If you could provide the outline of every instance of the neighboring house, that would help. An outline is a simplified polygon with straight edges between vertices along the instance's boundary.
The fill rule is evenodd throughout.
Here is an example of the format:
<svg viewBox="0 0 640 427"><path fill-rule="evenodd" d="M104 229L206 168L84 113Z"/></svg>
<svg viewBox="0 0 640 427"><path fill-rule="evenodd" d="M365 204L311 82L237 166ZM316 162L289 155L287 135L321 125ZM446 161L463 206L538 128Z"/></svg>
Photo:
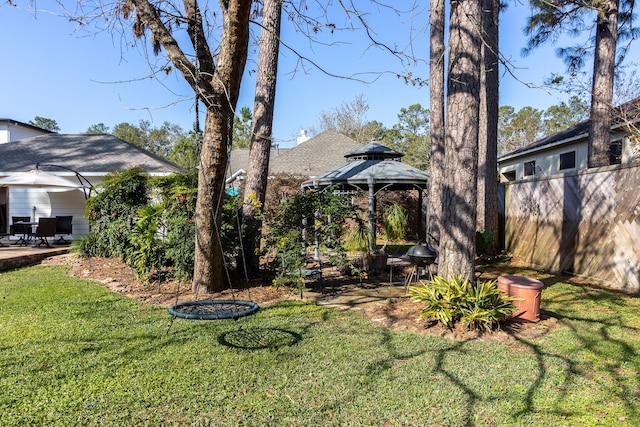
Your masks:
<svg viewBox="0 0 640 427"><path fill-rule="evenodd" d="M362 147L363 145L335 131L325 131L310 139L303 130L295 147L287 149L272 148L269 166L269 175L273 176L281 173L285 173L306 179L310 179L329 171L345 163L345 155ZM237 172L246 171L248 167L249 149L239 149L231 151L230 168L229 176L235 179L242 179L245 175Z"/></svg>
<svg viewBox="0 0 640 427"><path fill-rule="evenodd" d="M579 123L565 130L508 153L498 158L498 166L500 181L505 182L587 169L589 120ZM640 122L640 97L613 109L610 142L610 164L625 164L630 163L638 157L638 126Z"/></svg>
<svg viewBox="0 0 640 427"><path fill-rule="evenodd" d="M235 149L230 152L229 169L226 180L227 186L232 187L238 186L240 182L245 179L248 168L250 149L247 148ZM272 164L275 158L288 149L272 148L270 154L270 164Z"/></svg>
<svg viewBox="0 0 640 427"><path fill-rule="evenodd" d="M48 134L52 133L52 132L32 125L9 119L4 118L0 118L0 144L2 144L18 140L31 137Z"/></svg>
<svg viewBox="0 0 640 427"><path fill-rule="evenodd" d="M95 187L111 172L121 171L134 167L140 167L153 176L160 176L182 171L180 167L136 146L110 135L68 134L47 133L42 135L0 144L0 178L13 176L34 170L37 164L41 165L39 169L66 179L73 183L78 183L78 178L71 170L78 172ZM0 230L7 232L12 216L28 216L34 221L41 217L73 215L73 238L88 233L88 225L84 219L85 199L83 191L77 190L58 192L40 188L20 186L0 186Z"/></svg>

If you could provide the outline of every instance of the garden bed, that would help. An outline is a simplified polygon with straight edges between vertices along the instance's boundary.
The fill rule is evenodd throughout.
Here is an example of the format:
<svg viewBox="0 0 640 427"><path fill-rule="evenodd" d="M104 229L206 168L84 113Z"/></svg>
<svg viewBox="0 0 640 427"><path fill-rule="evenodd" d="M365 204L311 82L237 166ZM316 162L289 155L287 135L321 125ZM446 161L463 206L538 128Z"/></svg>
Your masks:
<svg viewBox="0 0 640 427"><path fill-rule="evenodd" d="M418 319L423 304L413 302L404 295L402 286L389 286L387 275L372 275L362 283L355 279L340 276L334 269L328 268L324 273L324 279L330 286L325 293L315 292L304 292L303 298L309 301L342 309L359 310L372 321L392 329L414 333L436 335L455 340L482 339L500 341L507 341L517 339L533 339L545 334L556 325L557 319L548 315L542 310L541 321L537 323L517 322L508 322L501 330L485 333L469 331L462 325L450 330L435 322ZM83 259L74 254L65 254L46 259L42 264L62 264L69 265L69 275L76 277L98 281L111 290L143 302L168 307L178 302L192 301L198 299L236 299L253 301L262 306L286 299L299 298L299 293L286 287L275 288L268 283L258 280L251 282L250 286L211 294L209 293L193 294L190 283L181 283L175 280L147 283L135 279L133 271L118 259L100 258ZM482 277L491 277L500 274L499 267L495 267L490 271L485 271Z"/></svg>

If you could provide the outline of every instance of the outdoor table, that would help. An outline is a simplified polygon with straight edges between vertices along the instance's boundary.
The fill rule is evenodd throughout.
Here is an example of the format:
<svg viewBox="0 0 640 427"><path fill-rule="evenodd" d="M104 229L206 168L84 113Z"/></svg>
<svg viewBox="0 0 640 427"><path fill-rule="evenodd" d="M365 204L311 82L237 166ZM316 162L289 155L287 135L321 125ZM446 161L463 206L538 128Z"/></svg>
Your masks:
<svg viewBox="0 0 640 427"><path fill-rule="evenodd" d="M25 232L18 240L14 245L22 245L27 246L32 237L34 228L38 225L38 222L25 222L19 221L21 222L16 222L13 224L18 225L23 225L30 226L32 231L31 233Z"/></svg>

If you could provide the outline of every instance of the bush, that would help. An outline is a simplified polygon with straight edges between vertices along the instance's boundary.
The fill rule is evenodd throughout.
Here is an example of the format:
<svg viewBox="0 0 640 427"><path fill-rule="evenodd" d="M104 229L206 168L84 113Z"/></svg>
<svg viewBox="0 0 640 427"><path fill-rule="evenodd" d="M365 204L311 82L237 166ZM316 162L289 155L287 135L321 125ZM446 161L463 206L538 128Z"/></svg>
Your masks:
<svg viewBox="0 0 640 427"><path fill-rule="evenodd" d="M418 302L426 302L426 306L422 310L420 318L428 318L435 319L447 327L451 329L459 322L466 324L472 330L492 330L499 326L499 323L513 313L514 307L511 302L516 298L503 296L497 286L497 281L479 282L475 284L459 276L455 276L448 280L440 276L436 276L433 281L421 282L421 286L412 286L409 290L409 294L412 300Z"/></svg>

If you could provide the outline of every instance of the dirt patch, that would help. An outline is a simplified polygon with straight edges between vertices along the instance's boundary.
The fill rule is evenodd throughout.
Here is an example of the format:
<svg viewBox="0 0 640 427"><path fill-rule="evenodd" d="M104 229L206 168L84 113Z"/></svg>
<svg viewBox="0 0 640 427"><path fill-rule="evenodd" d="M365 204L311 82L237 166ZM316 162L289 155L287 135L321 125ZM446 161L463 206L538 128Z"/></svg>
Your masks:
<svg viewBox="0 0 640 427"><path fill-rule="evenodd" d="M392 329L414 333L435 335L454 340L482 339L505 342L517 339L529 340L537 338L545 334L557 324L557 319L543 315L541 321L536 323L509 321L501 330L483 333L467 330L463 324L452 330L445 328L436 322L425 320L418 320L423 304L414 302L405 296L402 287L393 288L383 282L386 277L372 277L363 284L340 276L334 271L328 271L325 277L326 288L321 292L305 292L303 298L310 301L343 309L359 310L372 321ZM132 270L119 260L108 258L83 259L74 254L65 254L46 259L41 263L47 265L66 265L70 266L68 274L74 277L97 281L113 291L143 302L168 307L178 302L192 301L198 299L230 299L249 300L264 306L286 299L300 298L300 294L285 287L275 288L268 283L257 280L242 288L215 293L200 293L196 295L189 284L171 280L150 283L146 283L136 279Z"/></svg>

